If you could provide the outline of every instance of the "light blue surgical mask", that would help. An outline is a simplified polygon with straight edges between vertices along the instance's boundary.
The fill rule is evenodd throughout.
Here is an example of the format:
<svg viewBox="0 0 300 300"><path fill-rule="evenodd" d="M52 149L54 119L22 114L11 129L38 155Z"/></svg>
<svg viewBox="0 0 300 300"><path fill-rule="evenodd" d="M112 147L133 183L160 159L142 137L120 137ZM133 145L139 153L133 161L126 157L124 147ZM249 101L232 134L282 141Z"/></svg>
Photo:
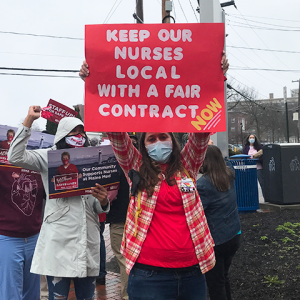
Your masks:
<svg viewBox="0 0 300 300"><path fill-rule="evenodd" d="M255 140L254 138L250 138L249 140L250 144L254 144Z"/></svg>
<svg viewBox="0 0 300 300"><path fill-rule="evenodd" d="M172 152L172 142L170 141L158 141L155 143L151 144L147 146L146 147L148 151L148 155L154 160L159 163L163 164L167 162L169 159Z"/></svg>

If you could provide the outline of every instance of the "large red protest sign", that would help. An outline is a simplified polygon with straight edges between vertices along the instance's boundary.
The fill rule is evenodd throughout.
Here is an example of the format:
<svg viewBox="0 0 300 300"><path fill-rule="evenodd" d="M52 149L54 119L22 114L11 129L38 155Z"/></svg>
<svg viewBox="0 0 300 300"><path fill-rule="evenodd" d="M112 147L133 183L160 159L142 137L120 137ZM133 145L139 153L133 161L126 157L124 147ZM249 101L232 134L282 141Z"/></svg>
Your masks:
<svg viewBox="0 0 300 300"><path fill-rule="evenodd" d="M40 116L54 123L58 124L61 119L65 117L75 117L79 114L76 111L54 100L50 99L46 108L44 108Z"/></svg>
<svg viewBox="0 0 300 300"><path fill-rule="evenodd" d="M85 92L85 129L89 131L164 131L187 132L212 131L217 132L226 130L224 95L224 79L220 64L224 42L224 24L215 23L213 24L171 24L131 25L117 24L111 25L87 25L85 30L86 54L86 60L89 66L90 74L86 79Z"/></svg>

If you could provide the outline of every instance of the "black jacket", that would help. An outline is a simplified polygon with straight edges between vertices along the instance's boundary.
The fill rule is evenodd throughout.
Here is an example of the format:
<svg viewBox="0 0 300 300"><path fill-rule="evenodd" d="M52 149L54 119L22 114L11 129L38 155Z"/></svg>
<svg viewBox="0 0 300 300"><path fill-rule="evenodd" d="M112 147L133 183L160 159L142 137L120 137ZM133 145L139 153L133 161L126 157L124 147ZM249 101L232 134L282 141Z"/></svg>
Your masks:
<svg viewBox="0 0 300 300"><path fill-rule="evenodd" d="M122 169L120 167L120 186L118 194L116 199L112 201L110 208L110 210L106 217L106 223L119 223L123 222L125 223L129 201L129 185Z"/></svg>

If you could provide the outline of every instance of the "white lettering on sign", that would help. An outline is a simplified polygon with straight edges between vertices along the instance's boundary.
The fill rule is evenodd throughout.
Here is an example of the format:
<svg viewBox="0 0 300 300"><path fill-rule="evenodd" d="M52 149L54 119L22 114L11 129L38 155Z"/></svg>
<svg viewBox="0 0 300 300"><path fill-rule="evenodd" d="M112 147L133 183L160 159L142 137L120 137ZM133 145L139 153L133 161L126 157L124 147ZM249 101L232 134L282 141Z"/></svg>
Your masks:
<svg viewBox="0 0 300 300"><path fill-rule="evenodd" d="M151 66L144 66L140 72L137 66L129 66L126 71L122 71L122 66L117 64L116 69L116 78L118 78L122 79L127 77L131 79L135 79L139 76L140 76L145 79L152 79L152 75L148 73L153 70ZM155 78L157 79L162 78L166 79L168 78L166 70L164 66L159 66L156 72ZM179 79L180 75L177 74L176 70L176 66L171 66L171 70L169 71L168 69L168 73L170 73L170 78L175 79ZM146 71L148 71L147 75Z"/></svg>
<svg viewBox="0 0 300 300"><path fill-rule="evenodd" d="M135 30L107 30L107 41L109 42L113 41L118 42L118 41L123 42L138 42L138 41L142 42L149 37L150 37L150 32L147 30L137 30L133 29Z"/></svg>
<svg viewBox="0 0 300 300"><path fill-rule="evenodd" d="M140 47L142 48L136 47L123 47L121 48L117 46L115 48L114 55L115 59L121 59L126 60L127 58L133 60L135 60L139 58L139 57L143 60L160 60L162 59L167 61L172 60L176 60L178 61L183 59L183 50L181 47L177 47L173 49L172 47L167 47L163 48L159 47L155 47L152 51L152 49L148 47Z"/></svg>
<svg viewBox="0 0 300 300"><path fill-rule="evenodd" d="M153 104L149 106L145 104L139 104L138 106L134 105L130 105L126 104L123 106L119 104L115 104L111 107L110 104L104 103L99 106L99 111L100 115L104 117L110 115L110 112L114 117L119 117L123 115L126 117L144 117L147 113L152 119L153 117L160 118L158 117L167 118L165 117L173 118L175 114L179 118L185 118L189 110L190 112L191 118L195 118L197 111L200 107L197 105L189 105L188 107L185 105L179 105L173 110L168 104L163 107L158 106L160 105Z"/></svg>
<svg viewBox="0 0 300 300"><path fill-rule="evenodd" d="M177 35L175 37L175 32L172 28L170 31L166 29L161 29L158 33L158 37L161 41L165 42L170 40L174 42L177 42L182 40L184 42L189 41L187 42L192 42L192 37L191 39L192 33L192 31L188 29L184 29L182 30L178 29L177 31Z"/></svg>

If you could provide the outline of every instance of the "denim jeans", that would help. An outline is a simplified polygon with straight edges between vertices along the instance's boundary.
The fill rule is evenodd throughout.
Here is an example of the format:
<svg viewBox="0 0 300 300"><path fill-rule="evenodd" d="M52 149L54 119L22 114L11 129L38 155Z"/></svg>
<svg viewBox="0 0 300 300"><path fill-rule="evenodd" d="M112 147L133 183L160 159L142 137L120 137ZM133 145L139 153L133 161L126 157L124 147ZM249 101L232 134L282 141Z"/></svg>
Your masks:
<svg viewBox="0 0 300 300"><path fill-rule="evenodd" d="M232 239L222 244L214 246L216 260L216 264L213 269L205 273L206 280L209 292L210 300L231 300L231 292L229 279L228 274L231 263L234 256L240 245L241 234L238 234Z"/></svg>
<svg viewBox="0 0 300 300"><path fill-rule="evenodd" d="M30 269L34 252L34 251L39 234L26 238L8 237L0 234L0 299L27 300L40 300L40 275L30 273Z"/></svg>
<svg viewBox="0 0 300 300"><path fill-rule="evenodd" d="M59 277L47 276L48 287L49 291L49 300L54 300L58 299L63 300L67 300L69 292L71 280L73 280L74 284L75 292L77 300L93 300L95 291L96 283L96 277L75 278Z"/></svg>
<svg viewBox="0 0 300 300"><path fill-rule="evenodd" d="M100 225L100 268L99 277L101 278L105 277L107 273L106 270L106 253L105 242L104 238L103 233L105 229L105 222L101 222Z"/></svg>
<svg viewBox="0 0 300 300"><path fill-rule="evenodd" d="M128 290L129 300L206 300L206 288L205 277L201 272L199 267L198 267L191 271L185 271L179 272L168 269L162 271L146 270L134 267L130 273L128 283Z"/></svg>

